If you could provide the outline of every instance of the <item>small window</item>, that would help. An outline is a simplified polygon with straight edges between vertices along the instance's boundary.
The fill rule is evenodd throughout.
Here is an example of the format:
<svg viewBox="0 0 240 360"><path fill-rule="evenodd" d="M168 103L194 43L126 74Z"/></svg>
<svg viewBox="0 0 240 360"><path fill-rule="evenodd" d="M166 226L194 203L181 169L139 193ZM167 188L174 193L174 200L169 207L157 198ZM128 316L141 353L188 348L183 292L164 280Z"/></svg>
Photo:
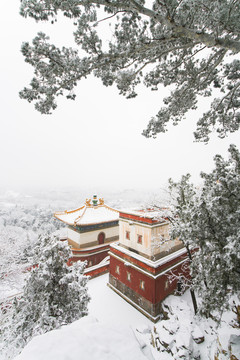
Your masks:
<svg viewBox="0 0 240 360"><path fill-rule="evenodd" d="M119 274L120 274L120 269L119 265L116 265L116 273Z"/></svg>
<svg viewBox="0 0 240 360"><path fill-rule="evenodd" d="M145 290L145 281L140 280L140 288L143 290Z"/></svg>
<svg viewBox="0 0 240 360"><path fill-rule="evenodd" d="M130 232L128 231L126 231L126 239L129 240L130 240Z"/></svg>
<svg viewBox="0 0 240 360"><path fill-rule="evenodd" d="M138 244L142 244L142 235L137 235L137 242Z"/></svg>
<svg viewBox="0 0 240 360"><path fill-rule="evenodd" d="M170 281L166 280L165 285L165 289L166 291L169 287L169 282Z"/></svg>
<svg viewBox="0 0 240 360"><path fill-rule="evenodd" d="M88 266L91 267L93 264L91 260L88 262Z"/></svg>
<svg viewBox="0 0 240 360"><path fill-rule="evenodd" d="M127 272L127 280L130 281L131 281L131 273Z"/></svg>

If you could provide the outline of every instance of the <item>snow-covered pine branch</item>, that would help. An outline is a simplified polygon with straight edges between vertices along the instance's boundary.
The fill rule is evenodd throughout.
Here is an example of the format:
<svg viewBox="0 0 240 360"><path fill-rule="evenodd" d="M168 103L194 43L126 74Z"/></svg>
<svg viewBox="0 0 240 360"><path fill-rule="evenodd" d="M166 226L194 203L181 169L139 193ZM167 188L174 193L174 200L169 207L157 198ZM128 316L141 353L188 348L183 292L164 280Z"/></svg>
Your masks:
<svg viewBox="0 0 240 360"><path fill-rule="evenodd" d="M240 3L236 1L206 0L202 2L188 0L158 1L130 0L117 1L113 0L58 1L54 0L23 0L21 4L21 14L25 17L32 17L36 20L56 22L59 12L72 20L76 28L74 35L75 42L87 56L80 56L77 50L70 48L59 48L49 43L49 38L40 32L33 41L33 45L24 42L22 49L25 60L34 67L34 77L28 88L24 88L20 93L21 97L35 103L36 109L45 114L49 113L57 107L56 98L64 93L68 99L75 99L74 89L78 81L92 74L101 79L105 86L116 85L122 95L131 98L137 95L136 87L141 83L156 91L160 85L168 86L174 85L175 90L164 100L165 106L161 108L143 133L146 137L155 137L160 132L166 132L169 121L176 124L183 119L188 110L197 108L198 96L211 97L214 89L219 89L219 97L213 100L209 110L199 119L195 136L198 141L208 141L210 133L215 129L221 138L239 129L240 61L236 56L240 50ZM106 32L102 34L98 27L102 21L108 22L112 25L108 39Z"/></svg>

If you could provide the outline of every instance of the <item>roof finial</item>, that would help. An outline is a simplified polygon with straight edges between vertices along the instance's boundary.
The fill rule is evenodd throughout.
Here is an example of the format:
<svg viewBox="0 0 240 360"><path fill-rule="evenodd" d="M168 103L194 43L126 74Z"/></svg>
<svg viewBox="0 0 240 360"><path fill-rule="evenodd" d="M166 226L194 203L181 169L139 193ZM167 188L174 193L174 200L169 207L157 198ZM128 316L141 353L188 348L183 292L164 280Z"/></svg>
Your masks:
<svg viewBox="0 0 240 360"><path fill-rule="evenodd" d="M93 206L97 206L98 204L98 202L97 195L93 195L93 201L92 199Z"/></svg>

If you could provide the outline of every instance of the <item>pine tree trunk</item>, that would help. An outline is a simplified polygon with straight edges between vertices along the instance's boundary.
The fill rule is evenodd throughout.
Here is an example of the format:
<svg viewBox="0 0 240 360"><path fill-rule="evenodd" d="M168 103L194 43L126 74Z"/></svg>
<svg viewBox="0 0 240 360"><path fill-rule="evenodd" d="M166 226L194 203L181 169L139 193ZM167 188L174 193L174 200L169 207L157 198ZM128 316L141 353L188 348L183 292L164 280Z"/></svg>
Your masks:
<svg viewBox="0 0 240 360"><path fill-rule="evenodd" d="M198 310L197 302L194 290L192 289L190 289L190 292L192 300L194 311L195 315L197 314ZM187 252L190 264L191 262L192 264L192 255L188 244L185 244L185 245Z"/></svg>
<svg viewBox="0 0 240 360"><path fill-rule="evenodd" d="M196 298L195 293L193 289L190 289L191 296L194 310L195 315L197 314L198 310L198 308Z"/></svg>

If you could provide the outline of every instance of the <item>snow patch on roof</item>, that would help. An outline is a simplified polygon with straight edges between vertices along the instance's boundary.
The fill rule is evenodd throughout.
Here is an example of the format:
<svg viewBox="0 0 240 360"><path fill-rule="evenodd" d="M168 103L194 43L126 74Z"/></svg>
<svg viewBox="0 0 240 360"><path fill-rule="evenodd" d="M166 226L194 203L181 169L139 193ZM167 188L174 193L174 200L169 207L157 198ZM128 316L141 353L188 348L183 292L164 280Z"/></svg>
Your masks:
<svg viewBox="0 0 240 360"><path fill-rule="evenodd" d="M129 256L150 266L154 268L156 268L182 255L184 255L186 254L186 250L185 248L181 248L181 249L174 252L168 255L167 255L160 259L155 261L151 260L146 258L141 255L135 253L123 247L118 243L112 243L111 245L110 243L110 248L113 248L122 252Z"/></svg>
<svg viewBox="0 0 240 360"><path fill-rule="evenodd" d="M77 218L76 225L84 225L96 223L101 223L111 221L117 221L119 218L119 213L115 210L112 209L105 206L101 206L97 207L87 208L83 216L78 219Z"/></svg>
<svg viewBox="0 0 240 360"><path fill-rule="evenodd" d="M119 212L123 213L137 216L141 217L148 218L152 219L159 218L159 211L151 210L137 210L123 209Z"/></svg>
<svg viewBox="0 0 240 360"><path fill-rule="evenodd" d="M53 215L58 219L69 225L79 226L82 225L86 225L97 224L106 222L117 221L119 220L119 212L116 210L111 208L104 204L97 206L84 206L75 210L62 212L57 212Z"/></svg>
<svg viewBox="0 0 240 360"><path fill-rule="evenodd" d="M76 219L82 216L85 210L85 206L82 207L74 210L67 211L67 210L63 212L56 212L54 215L56 218L64 222L65 223L70 224L74 224L75 219Z"/></svg>

